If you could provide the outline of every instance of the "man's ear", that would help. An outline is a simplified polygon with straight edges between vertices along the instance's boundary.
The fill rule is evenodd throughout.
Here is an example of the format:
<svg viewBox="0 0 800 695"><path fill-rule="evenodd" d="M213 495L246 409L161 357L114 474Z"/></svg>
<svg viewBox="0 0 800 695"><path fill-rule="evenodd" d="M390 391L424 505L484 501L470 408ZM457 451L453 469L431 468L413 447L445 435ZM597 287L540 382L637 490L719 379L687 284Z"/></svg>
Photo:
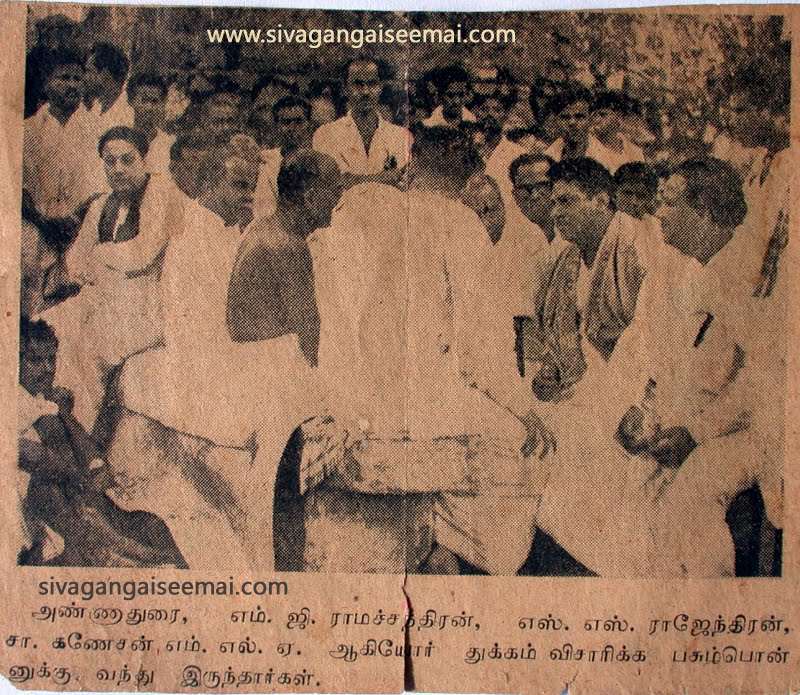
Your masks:
<svg viewBox="0 0 800 695"><path fill-rule="evenodd" d="M601 208L609 208L611 204L611 197L609 193L602 191L594 196L593 201L596 207Z"/></svg>

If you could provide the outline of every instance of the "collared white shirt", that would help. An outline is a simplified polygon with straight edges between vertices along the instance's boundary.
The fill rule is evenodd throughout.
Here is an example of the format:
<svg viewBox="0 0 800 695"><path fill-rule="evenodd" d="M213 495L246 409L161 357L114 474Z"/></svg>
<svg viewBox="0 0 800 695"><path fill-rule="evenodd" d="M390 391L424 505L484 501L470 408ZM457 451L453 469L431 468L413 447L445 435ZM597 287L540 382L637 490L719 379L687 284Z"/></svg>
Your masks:
<svg viewBox="0 0 800 695"><path fill-rule="evenodd" d="M332 122L321 125L313 135L313 150L332 156L342 172L360 175L376 174L388 169L405 167L409 160L409 155L413 139L409 131L402 127L389 123L378 114L378 124L367 153L360 132L350 112L347 115Z"/></svg>
<svg viewBox="0 0 800 695"><path fill-rule="evenodd" d="M603 144L597 137L589 133L585 157L593 159L601 164L613 175L619 167L624 164L636 161L644 161L644 155L641 149L623 136L623 148L621 152L612 149ZM558 138L544 153L556 161L561 161L563 155L564 143L563 138Z"/></svg>
<svg viewBox="0 0 800 695"><path fill-rule="evenodd" d="M76 208L94 194L105 191L107 187L104 171L97 150L98 137L96 122L82 104L63 126L50 112L48 103L44 103L36 113L24 122L23 185L32 195L38 211L48 217L64 217L73 213Z"/></svg>
<svg viewBox="0 0 800 695"><path fill-rule="evenodd" d="M132 107L128 104L126 85L123 85L123 89L112 105L105 112L99 98L87 112L91 118L95 120L98 137L111 128L117 126L122 125L133 127L134 121L134 113Z"/></svg>
<svg viewBox="0 0 800 695"><path fill-rule="evenodd" d="M169 175L170 155L171 148L177 137L160 130L159 130L152 142L151 142L145 159L145 163L148 173L163 175Z"/></svg>
<svg viewBox="0 0 800 695"><path fill-rule="evenodd" d="M430 127L442 126L449 127L453 126L453 124L447 121L444 116L443 110L443 106L439 105L434 110L428 118L423 121L423 125ZM462 107L460 119L461 122L475 122L476 118L472 112L465 107Z"/></svg>

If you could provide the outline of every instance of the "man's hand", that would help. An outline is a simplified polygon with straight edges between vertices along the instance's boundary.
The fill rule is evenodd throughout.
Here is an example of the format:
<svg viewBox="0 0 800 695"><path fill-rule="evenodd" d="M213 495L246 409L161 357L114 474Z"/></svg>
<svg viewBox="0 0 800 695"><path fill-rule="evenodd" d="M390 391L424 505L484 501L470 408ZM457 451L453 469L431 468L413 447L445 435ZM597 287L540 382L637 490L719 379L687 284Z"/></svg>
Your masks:
<svg viewBox="0 0 800 695"><path fill-rule="evenodd" d="M522 448L522 453L524 457L528 457L538 454L540 460L545 458L548 454L556 451L557 446L557 442L554 434L541 420L533 411L530 411L521 419L527 430L527 438Z"/></svg>
<svg viewBox="0 0 800 695"><path fill-rule="evenodd" d="M670 468L679 468L696 447L697 443L687 429L681 425L661 431L654 439L650 446L650 453L660 465Z"/></svg>
<svg viewBox="0 0 800 695"><path fill-rule="evenodd" d="M554 401L560 395L561 389L560 375L558 367L554 364L545 362L541 367L532 381L532 388L533 392L539 400L547 402Z"/></svg>

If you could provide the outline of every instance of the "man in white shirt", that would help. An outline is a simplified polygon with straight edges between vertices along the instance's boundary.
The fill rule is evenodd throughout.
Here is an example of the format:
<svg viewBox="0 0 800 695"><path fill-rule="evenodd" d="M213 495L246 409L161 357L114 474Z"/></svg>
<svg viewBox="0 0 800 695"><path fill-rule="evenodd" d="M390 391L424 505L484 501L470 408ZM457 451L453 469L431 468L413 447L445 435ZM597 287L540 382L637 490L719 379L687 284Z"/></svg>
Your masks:
<svg viewBox="0 0 800 695"><path fill-rule="evenodd" d="M621 414L612 407L597 408L608 389L608 357L631 320L644 273L650 259L646 254L654 233L637 220L613 209L613 179L606 169L594 160L583 158L564 161L552 167L550 174L553 185L553 218L557 232L580 249L581 262L577 280L577 303L580 314L580 344L587 368L580 380L548 413L547 424L554 430L558 446L539 518L539 526L580 563L597 572L599 559L611 549L598 542L595 522L618 504L619 486L597 484L616 474L618 458L624 459L626 453L612 440Z"/></svg>
<svg viewBox="0 0 800 695"><path fill-rule="evenodd" d="M462 122L476 122L476 116L465 107L470 97L469 77L466 71L459 66L450 66L440 71L437 75L437 96L440 103L434 110L429 117L422 122L425 127L442 126L458 127Z"/></svg>
<svg viewBox="0 0 800 695"><path fill-rule="evenodd" d="M133 127L144 134L148 140L149 146L146 161L148 172L166 175L170 164L170 148L177 138L162 130L166 119L166 104L168 89L165 81L156 73L139 73L131 76L127 86L127 98L133 113Z"/></svg>
<svg viewBox="0 0 800 695"><path fill-rule="evenodd" d="M604 165L613 176L622 164L633 162L644 162L644 152L627 137L623 129L623 122L627 114L630 102L621 92L599 92L594 98L590 106L590 132L591 138L585 155L594 159Z"/></svg>
<svg viewBox="0 0 800 695"><path fill-rule="evenodd" d="M41 53L43 89L47 100L24 124L23 186L31 195L38 212L47 218L66 218L72 215L93 196L105 189L105 180L99 160L92 155L97 143L96 124L82 103L84 69L81 57L71 50L60 48Z"/></svg>
<svg viewBox="0 0 800 695"><path fill-rule="evenodd" d="M620 345L616 372L647 386L643 401L627 413L620 426L620 438L642 469L652 472L648 486L642 486L640 514L652 541L645 559L647 576L732 576L735 568L733 543L725 515L737 494L758 483L769 521L782 528L783 398L787 339L785 295L754 296L755 277L735 272L730 260L739 268L738 237L750 231L741 226L747 209L740 179L730 164L710 158L684 163L673 172L682 193L659 210L667 243L679 252L679 260L667 265L642 288L642 303L631 332ZM662 322L668 312L669 324Z"/></svg>
<svg viewBox="0 0 800 695"><path fill-rule="evenodd" d="M322 571L434 571L457 570L454 555L488 572L512 575L524 561L529 549L537 499L533 479L538 468L521 454L524 443L543 444L530 409L531 395L519 382L512 342L499 347L490 316L484 261L491 246L479 218L457 199L466 177L475 169L477 157L468 141L453 128L422 129L415 142L410 193L380 184L363 184L347 191L329 229L318 231L311 240L321 321L319 370L329 384L331 414L350 439L345 451L323 471L322 483L312 487L307 504L306 569ZM497 524L498 509L505 515L502 527Z"/></svg>
<svg viewBox="0 0 800 695"><path fill-rule="evenodd" d="M90 114L96 120L98 136L110 128L120 125L132 126L134 113L126 97L125 82L128 76L129 64L128 58L121 49L111 43L99 42L92 46L86 64L84 103Z"/></svg>
<svg viewBox="0 0 800 695"><path fill-rule="evenodd" d="M209 442L200 460L190 467L167 445L158 454L179 493L171 493L180 505L170 516L173 533L190 566L208 568L224 560L227 565L271 570L274 566L272 524L276 477L281 456L292 431L320 408L310 366L315 362L319 332L310 256L303 236L327 223L340 193L338 169L329 157L308 150L289 157L279 174L279 207L274 217L260 220L242 233L246 221L252 216L241 190L246 188L251 202L258 170L258 147L240 134L226 150L217 184L196 203L187 203L187 218L193 221L168 245L162 278L165 321L165 347L132 357L125 365L121 381L127 410L170 429L169 440L190 447ZM138 461L145 459L140 438L126 436L115 460L135 478ZM158 494L159 477L152 474L139 489L140 503L157 513L167 507L170 500ZM208 417L207 404L212 400L223 407L216 417Z"/></svg>
<svg viewBox="0 0 800 695"><path fill-rule="evenodd" d="M92 430L104 395L108 374L128 357L155 344L162 337L158 280L168 235L177 227L182 208L174 202L175 189L169 181L147 173L144 163L148 144L141 134L125 126L118 126L101 136L98 148L112 193L99 197L90 207L75 241L69 250L66 261L70 279L83 286L78 295L48 310L45 315L61 339L57 379L75 394L75 415L88 431Z"/></svg>
<svg viewBox="0 0 800 695"><path fill-rule="evenodd" d="M548 147L545 153L556 161L584 157L593 159L601 164L613 175L619 166L630 161L641 161L643 157L642 152L617 131L617 135L621 138L620 151L606 145L592 132L591 127L594 103L588 91L577 90L562 93L553 98L548 106L548 110L557 120L560 126L560 137ZM611 108L601 101L599 113L609 116L601 122L613 121ZM594 117L599 124L599 119Z"/></svg>
<svg viewBox="0 0 800 695"><path fill-rule="evenodd" d="M407 166L412 140L411 134L404 128L385 121L378 111L379 100L384 81L380 73L380 66L376 61L368 58L357 58L349 63L346 69L346 89L349 111L346 116L319 127L313 137L313 148L332 157L344 175L347 186L367 181L396 185L400 182Z"/></svg>

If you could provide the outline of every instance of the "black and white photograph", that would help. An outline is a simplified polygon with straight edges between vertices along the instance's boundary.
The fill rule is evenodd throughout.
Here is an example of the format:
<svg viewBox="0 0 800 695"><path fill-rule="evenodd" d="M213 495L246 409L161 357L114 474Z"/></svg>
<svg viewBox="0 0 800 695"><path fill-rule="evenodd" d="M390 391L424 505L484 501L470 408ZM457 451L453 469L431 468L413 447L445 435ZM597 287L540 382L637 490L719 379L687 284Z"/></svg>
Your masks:
<svg viewBox="0 0 800 695"><path fill-rule="evenodd" d="M22 162L17 451L10 547L19 566L180 569L255 572L498 575L533 584L542 577L665 579L765 578L782 576L790 308L790 183L791 24L787 13L707 11L440 12L37 4L27 5Z"/></svg>

